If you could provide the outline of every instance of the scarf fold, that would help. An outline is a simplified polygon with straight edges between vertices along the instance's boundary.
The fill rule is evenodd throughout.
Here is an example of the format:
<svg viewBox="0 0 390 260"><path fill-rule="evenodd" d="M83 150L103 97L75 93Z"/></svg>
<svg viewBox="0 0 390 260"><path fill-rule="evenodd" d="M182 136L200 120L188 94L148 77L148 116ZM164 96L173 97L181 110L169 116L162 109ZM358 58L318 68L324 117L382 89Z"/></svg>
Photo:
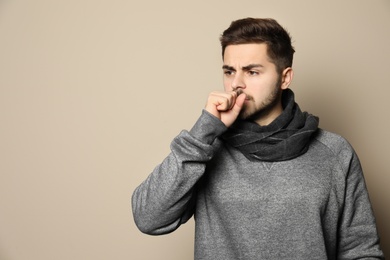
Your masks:
<svg viewBox="0 0 390 260"><path fill-rule="evenodd" d="M254 122L243 120L238 120L222 135L222 139L232 146L240 150L250 161L266 161L270 162L279 161L283 161L295 158L303 154L308 150L309 142L312 136L318 128L319 121L318 117L312 115L301 111L294 98L293 90L285 89L282 95L282 104L284 108L283 112L271 123L265 126L261 126Z"/></svg>

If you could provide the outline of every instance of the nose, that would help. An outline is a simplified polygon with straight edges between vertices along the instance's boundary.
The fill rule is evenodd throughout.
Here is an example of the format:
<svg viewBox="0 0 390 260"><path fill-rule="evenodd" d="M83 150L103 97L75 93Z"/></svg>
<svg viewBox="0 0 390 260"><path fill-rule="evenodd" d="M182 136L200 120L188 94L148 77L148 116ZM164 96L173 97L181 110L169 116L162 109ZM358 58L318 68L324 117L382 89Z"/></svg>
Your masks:
<svg viewBox="0 0 390 260"><path fill-rule="evenodd" d="M245 84L245 82L242 74L240 73L236 73L233 80L232 79L231 86L233 90L239 89L242 89L246 87Z"/></svg>

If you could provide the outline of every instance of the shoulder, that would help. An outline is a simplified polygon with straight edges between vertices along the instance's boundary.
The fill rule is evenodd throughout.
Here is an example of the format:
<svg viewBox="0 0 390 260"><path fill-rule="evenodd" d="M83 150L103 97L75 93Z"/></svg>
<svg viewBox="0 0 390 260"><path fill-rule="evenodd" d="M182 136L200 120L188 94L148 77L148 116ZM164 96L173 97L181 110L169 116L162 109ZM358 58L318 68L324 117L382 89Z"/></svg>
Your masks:
<svg viewBox="0 0 390 260"><path fill-rule="evenodd" d="M358 159L356 154L351 144L343 136L323 129L319 129L313 139L312 146L317 148L316 151L322 153L323 158L332 158L338 161L344 170L349 167L351 161Z"/></svg>
<svg viewBox="0 0 390 260"><path fill-rule="evenodd" d="M320 143L328 148L332 151L337 153L340 150L349 150L353 151L353 149L350 143L342 136L338 134L319 128L315 136L314 135L314 140Z"/></svg>

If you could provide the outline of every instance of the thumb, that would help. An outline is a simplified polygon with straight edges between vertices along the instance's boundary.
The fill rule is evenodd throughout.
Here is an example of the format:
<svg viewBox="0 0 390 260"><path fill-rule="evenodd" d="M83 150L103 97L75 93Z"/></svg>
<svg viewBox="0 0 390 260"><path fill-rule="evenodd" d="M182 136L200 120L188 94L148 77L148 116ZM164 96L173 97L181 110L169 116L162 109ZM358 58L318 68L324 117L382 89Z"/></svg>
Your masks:
<svg viewBox="0 0 390 260"><path fill-rule="evenodd" d="M240 112L244 104L246 98L246 94L242 93L244 94L240 94L237 98L235 103L232 109L233 112L238 115Z"/></svg>

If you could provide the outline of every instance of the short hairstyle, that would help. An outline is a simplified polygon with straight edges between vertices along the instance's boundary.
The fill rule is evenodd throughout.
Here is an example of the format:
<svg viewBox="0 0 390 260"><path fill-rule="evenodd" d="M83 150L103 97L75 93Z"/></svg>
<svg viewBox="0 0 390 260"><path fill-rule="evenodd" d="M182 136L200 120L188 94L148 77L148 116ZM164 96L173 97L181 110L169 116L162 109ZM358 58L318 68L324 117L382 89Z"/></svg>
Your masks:
<svg viewBox="0 0 390 260"><path fill-rule="evenodd" d="M220 40L222 47L222 57L224 57L225 50L228 45L234 45L252 43L265 43L267 46L267 53L272 63L274 63L278 72L282 72L286 68L292 66L293 60L293 55L295 51L291 43L291 38L289 34L276 20L268 18L246 18L234 21L233 21L229 27L223 33L220 38Z"/></svg>

